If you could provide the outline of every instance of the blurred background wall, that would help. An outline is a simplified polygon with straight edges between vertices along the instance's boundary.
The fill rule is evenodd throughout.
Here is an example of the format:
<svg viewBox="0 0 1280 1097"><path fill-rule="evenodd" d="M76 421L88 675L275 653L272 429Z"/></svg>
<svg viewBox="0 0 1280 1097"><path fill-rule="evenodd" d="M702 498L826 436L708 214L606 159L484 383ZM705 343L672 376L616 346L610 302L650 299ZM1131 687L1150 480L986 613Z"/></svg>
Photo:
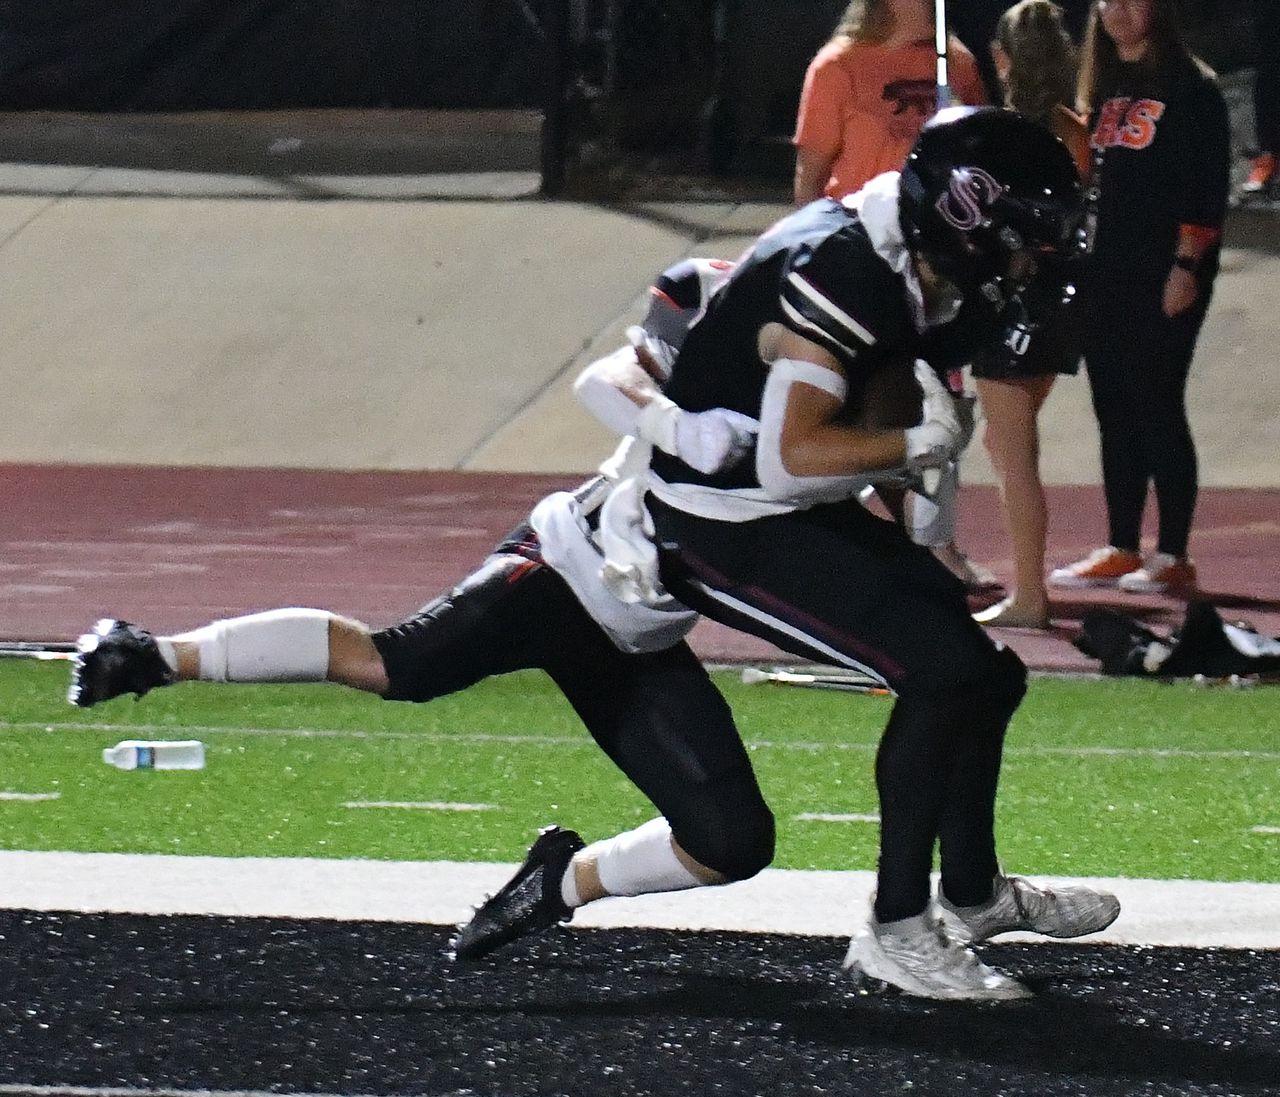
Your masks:
<svg viewBox="0 0 1280 1097"><path fill-rule="evenodd" d="M844 0L481 0L0 0L0 328L5 331L6 430L0 434L0 461L579 471L591 467L610 442L573 400L569 382L584 362L618 344L654 273L685 254L735 255L790 206L791 128L805 66L843 11ZM1224 264L1191 386L1206 483L1246 485L1280 444L1280 419L1258 395L1280 390L1272 290L1280 273L1280 202L1231 213ZM1201 52L1221 69L1239 150L1251 142L1250 33L1242 0L1200 0L1189 12ZM1098 476L1086 387L1059 384L1044 422L1046 480L1092 484ZM1000 3L954 0L954 26L981 59ZM989 479L981 446L973 445L967 482ZM575 201L530 201L541 189ZM1086 7L1066 0L1078 28Z"/></svg>
<svg viewBox="0 0 1280 1097"><path fill-rule="evenodd" d="M784 179L791 169L790 133L806 64L845 11L845 0L437 0L0 0L0 110L151 112L314 108L531 108L552 102L554 122L568 126L571 158L587 167L648 158L647 168ZM1185 20L1196 48L1222 73L1250 65L1255 47L1246 0L1184 0ZM1005 0L965 0L949 5L951 26L984 65L989 65L987 45ZM1081 32L1089 0L1062 0L1071 28Z"/></svg>
<svg viewBox="0 0 1280 1097"><path fill-rule="evenodd" d="M0 4L0 110L147 111L321 107L516 107L541 105L544 63L544 27L548 10L560 0L152 0L3 0Z"/></svg>

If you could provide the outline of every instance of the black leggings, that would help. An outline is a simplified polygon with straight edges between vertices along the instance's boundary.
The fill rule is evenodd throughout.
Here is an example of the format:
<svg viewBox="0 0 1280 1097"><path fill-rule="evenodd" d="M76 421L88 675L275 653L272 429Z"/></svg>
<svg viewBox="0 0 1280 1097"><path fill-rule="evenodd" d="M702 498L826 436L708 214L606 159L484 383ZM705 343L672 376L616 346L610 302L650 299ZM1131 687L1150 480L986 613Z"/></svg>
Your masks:
<svg viewBox="0 0 1280 1097"><path fill-rule="evenodd" d="M899 694L877 753L875 776L881 811L881 836L875 911L878 921L889 922L921 913L928 906L933 847L940 846L944 886L949 899L966 906L987 899L997 867L993 812L1005 730L1025 688L1025 668L1011 651L997 648L969 614L962 585L927 550L912 544L899 527L875 517L857 503L817 507L797 513L738 523L712 521L680 512L651 499L651 509L661 542L664 583L681 602L729 626L754 634L809 660L871 671Z"/></svg>
<svg viewBox="0 0 1280 1097"><path fill-rule="evenodd" d="M1086 310L1085 358L1094 411L1099 425L1104 486L1111 546L1130 551L1139 551L1143 513L1150 484L1154 486L1158 510L1158 550L1177 557L1185 556L1198 493L1198 460L1185 405L1186 386L1195 346L1207 304L1203 299L1182 315L1167 319L1157 305L1120 314L1104 308Z"/></svg>
<svg viewBox="0 0 1280 1097"><path fill-rule="evenodd" d="M599 746L669 821L677 843L698 862L733 880L749 878L769 863L774 851L774 819L762 796L727 704L686 643L654 654L623 654L592 620L563 581L541 562L514 553L497 553L460 584L399 625L372 634L390 679L387 700L423 702L467 687L489 676L540 667L556 682Z"/></svg>
<svg viewBox="0 0 1280 1097"><path fill-rule="evenodd" d="M1280 0L1253 0L1254 40L1258 47L1253 92L1256 138L1258 149L1280 155Z"/></svg>

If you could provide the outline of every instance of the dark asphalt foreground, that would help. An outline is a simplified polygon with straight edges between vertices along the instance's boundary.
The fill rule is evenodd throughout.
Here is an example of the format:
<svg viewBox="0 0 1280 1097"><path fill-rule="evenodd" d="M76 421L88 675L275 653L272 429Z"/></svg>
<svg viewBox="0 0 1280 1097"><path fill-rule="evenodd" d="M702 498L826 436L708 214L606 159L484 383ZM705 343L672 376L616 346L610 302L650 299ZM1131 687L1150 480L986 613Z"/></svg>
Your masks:
<svg viewBox="0 0 1280 1097"><path fill-rule="evenodd" d="M1 912L0 917L0 1085L67 1086L500 1097L568 1095L919 1095L1243 1095L1280 1093L1280 953L1046 945L987 947L989 959L1033 984L1038 996L1030 1003L977 1006L860 995L837 973L844 943L833 939L637 931L559 931L511 950L503 961L461 966L448 961L445 929L401 924Z"/></svg>

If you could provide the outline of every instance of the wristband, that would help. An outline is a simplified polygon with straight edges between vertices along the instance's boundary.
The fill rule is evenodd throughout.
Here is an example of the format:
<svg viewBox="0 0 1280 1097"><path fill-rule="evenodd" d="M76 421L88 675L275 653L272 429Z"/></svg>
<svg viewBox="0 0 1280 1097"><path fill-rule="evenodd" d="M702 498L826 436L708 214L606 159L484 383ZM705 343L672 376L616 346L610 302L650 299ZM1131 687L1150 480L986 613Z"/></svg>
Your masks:
<svg viewBox="0 0 1280 1097"><path fill-rule="evenodd" d="M637 434L669 455L678 457L676 436L677 421L682 414L682 409L668 398L661 394L655 394L650 401L641 411L637 421Z"/></svg>
<svg viewBox="0 0 1280 1097"><path fill-rule="evenodd" d="M1173 266L1193 274L1197 273L1200 263L1200 259L1196 256L1176 254L1173 261Z"/></svg>

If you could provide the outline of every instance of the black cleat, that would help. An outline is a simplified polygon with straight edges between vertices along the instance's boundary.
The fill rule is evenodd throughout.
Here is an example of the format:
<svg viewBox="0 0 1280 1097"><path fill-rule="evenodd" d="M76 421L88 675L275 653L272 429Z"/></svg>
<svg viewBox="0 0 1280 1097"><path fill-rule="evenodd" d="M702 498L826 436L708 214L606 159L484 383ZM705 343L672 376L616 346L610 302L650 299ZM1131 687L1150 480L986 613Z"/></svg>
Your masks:
<svg viewBox="0 0 1280 1097"><path fill-rule="evenodd" d="M564 903L561 893L561 882L572 857L586 845L576 832L549 825L543 829L529 851L523 864L509 882L479 907L469 922L462 926L453 943L455 959L476 960L520 938L540 932L556 924L570 921L574 912Z"/></svg>
<svg viewBox="0 0 1280 1097"><path fill-rule="evenodd" d="M176 677L163 658L153 636L143 628L122 620L103 618L96 623L92 631L79 637L67 698L71 704L86 708L129 692L140 697L153 688L171 684Z"/></svg>

